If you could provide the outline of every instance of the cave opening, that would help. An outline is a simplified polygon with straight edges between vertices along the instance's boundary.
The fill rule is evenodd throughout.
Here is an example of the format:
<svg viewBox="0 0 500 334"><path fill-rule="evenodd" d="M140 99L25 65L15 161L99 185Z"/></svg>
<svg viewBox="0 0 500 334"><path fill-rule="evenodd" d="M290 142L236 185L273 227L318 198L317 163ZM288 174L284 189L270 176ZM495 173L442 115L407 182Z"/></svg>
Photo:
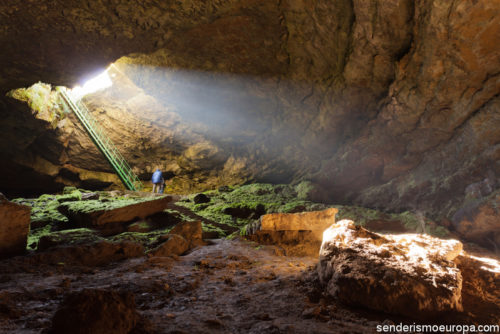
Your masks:
<svg viewBox="0 0 500 334"><path fill-rule="evenodd" d="M499 84L500 4L488 0L420 2L405 0L277 1L110 1L32 1L28 7L20 0L0 4L0 41L4 47L0 63L0 331L72 333L84 328L93 333L227 332L232 333L303 332L331 333L340 332L365 333L400 324L439 326L496 326L500 320L500 88ZM156 191L151 178L157 169L160 174L161 193Z"/></svg>

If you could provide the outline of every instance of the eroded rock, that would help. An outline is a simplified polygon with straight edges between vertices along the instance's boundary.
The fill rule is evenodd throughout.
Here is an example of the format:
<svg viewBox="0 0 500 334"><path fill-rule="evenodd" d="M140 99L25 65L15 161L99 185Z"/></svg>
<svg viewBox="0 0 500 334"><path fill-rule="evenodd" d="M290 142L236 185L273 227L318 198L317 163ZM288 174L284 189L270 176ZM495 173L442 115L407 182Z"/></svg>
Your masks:
<svg viewBox="0 0 500 334"><path fill-rule="evenodd" d="M10 202L4 195L0 193L0 258L25 253L27 242L27 238L30 228L30 217L31 207Z"/></svg>
<svg viewBox="0 0 500 334"><path fill-rule="evenodd" d="M462 275L453 261L462 250L462 244L454 240L442 240L425 235L408 234L383 236L354 225L353 221L343 220L325 230L321 247L319 263L317 268L320 280L328 294L347 304L361 306L389 313L404 315L416 318L434 318L444 311L462 311Z"/></svg>
<svg viewBox="0 0 500 334"><path fill-rule="evenodd" d="M189 248L190 242L183 237L179 235L175 234L169 234L168 239L163 243L154 249L149 253L151 256L162 257L172 256L177 255L181 255L186 252Z"/></svg>
<svg viewBox="0 0 500 334"><path fill-rule="evenodd" d="M179 223L170 231L169 235L178 235L189 241L189 246L192 247L199 245L203 243L202 236L202 225L200 221L188 221Z"/></svg>

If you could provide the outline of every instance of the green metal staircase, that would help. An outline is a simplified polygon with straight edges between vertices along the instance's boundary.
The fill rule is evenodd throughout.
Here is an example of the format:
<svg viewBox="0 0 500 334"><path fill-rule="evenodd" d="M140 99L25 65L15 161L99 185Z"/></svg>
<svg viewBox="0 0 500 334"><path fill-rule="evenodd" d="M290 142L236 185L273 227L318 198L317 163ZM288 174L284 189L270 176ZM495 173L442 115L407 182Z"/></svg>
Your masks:
<svg viewBox="0 0 500 334"><path fill-rule="evenodd" d="M127 189L135 191L140 191L143 187L143 185L124 158L100 126L97 121L82 102L73 98L70 91L69 91L64 87L57 87L56 89L60 94L64 103L77 117L95 144L103 154L116 172Z"/></svg>

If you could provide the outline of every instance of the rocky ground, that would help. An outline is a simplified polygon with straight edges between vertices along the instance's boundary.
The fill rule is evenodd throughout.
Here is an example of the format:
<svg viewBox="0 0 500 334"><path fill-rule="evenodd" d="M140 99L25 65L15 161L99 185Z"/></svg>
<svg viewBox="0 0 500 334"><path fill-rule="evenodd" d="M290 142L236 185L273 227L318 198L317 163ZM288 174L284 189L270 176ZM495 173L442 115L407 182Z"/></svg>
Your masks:
<svg viewBox="0 0 500 334"><path fill-rule="evenodd" d="M2 263L1 304L1 328L3 333L37 333L51 327L51 320L66 296L85 290L114 291L120 294L131 293L135 302L130 306L141 315L136 333L307 333L328 333L345 330L349 332L364 333L373 331L377 322L367 320L365 315L334 305L322 305L314 293L308 298L308 293L312 290L302 282L303 273L318 260L312 257L294 258L273 255L273 249L244 241L215 240L212 244L195 249L189 254L178 258L162 257L139 257L97 267L61 263L57 265L35 264L23 264L21 259ZM80 334L78 326L91 326L76 318L71 332ZM122 315L118 312L112 315L116 319ZM95 316L101 323L107 320ZM384 320L382 316L373 319Z"/></svg>
<svg viewBox="0 0 500 334"><path fill-rule="evenodd" d="M70 188L60 195L44 195L37 199L17 199L13 201L31 206L31 229L26 254L0 260L0 332L5 333L362 333L375 332L377 325L397 323L445 323L498 324L500 273L498 262L483 259L496 256L470 244L464 244L467 253L461 251L462 244L458 242L447 243L429 235L415 242L399 237L383 236L364 230L362 226L381 231L394 233L424 231L443 237L452 236L454 232L438 228L425 217L411 213L393 214L356 207L338 206L337 219L350 218L358 222L356 228L338 224L334 234L349 242L338 244L333 237L322 243L309 231L294 231L296 222L317 220L320 226L336 212L327 206L305 200L303 186L252 184L185 196L158 196L128 192L92 192ZM383 292L393 277L402 277L401 282L383 296L369 294L370 288ZM430 255L421 255L425 260L414 260L415 245L426 248ZM400 298L398 290L415 295L411 305ZM434 286L442 278L451 289ZM330 269L340 265L339 275L332 276ZM433 274L436 268L448 274ZM403 286L413 281L413 290ZM416 267L407 271L408 265L403 260ZM429 312L439 317L426 317Z"/></svg>

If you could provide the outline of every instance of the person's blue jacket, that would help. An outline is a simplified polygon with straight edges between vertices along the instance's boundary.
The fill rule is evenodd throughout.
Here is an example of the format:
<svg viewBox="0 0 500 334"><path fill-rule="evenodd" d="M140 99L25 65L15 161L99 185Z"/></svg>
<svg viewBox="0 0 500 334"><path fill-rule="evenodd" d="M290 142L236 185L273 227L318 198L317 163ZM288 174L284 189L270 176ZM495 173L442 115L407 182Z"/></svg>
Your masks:
<svg viewBox="0 0 500 334"><path fill-rule="evenodd" d="M162 176L162 172L158 169L153 173L152 178L152 183L161 183Z"/></svg>

